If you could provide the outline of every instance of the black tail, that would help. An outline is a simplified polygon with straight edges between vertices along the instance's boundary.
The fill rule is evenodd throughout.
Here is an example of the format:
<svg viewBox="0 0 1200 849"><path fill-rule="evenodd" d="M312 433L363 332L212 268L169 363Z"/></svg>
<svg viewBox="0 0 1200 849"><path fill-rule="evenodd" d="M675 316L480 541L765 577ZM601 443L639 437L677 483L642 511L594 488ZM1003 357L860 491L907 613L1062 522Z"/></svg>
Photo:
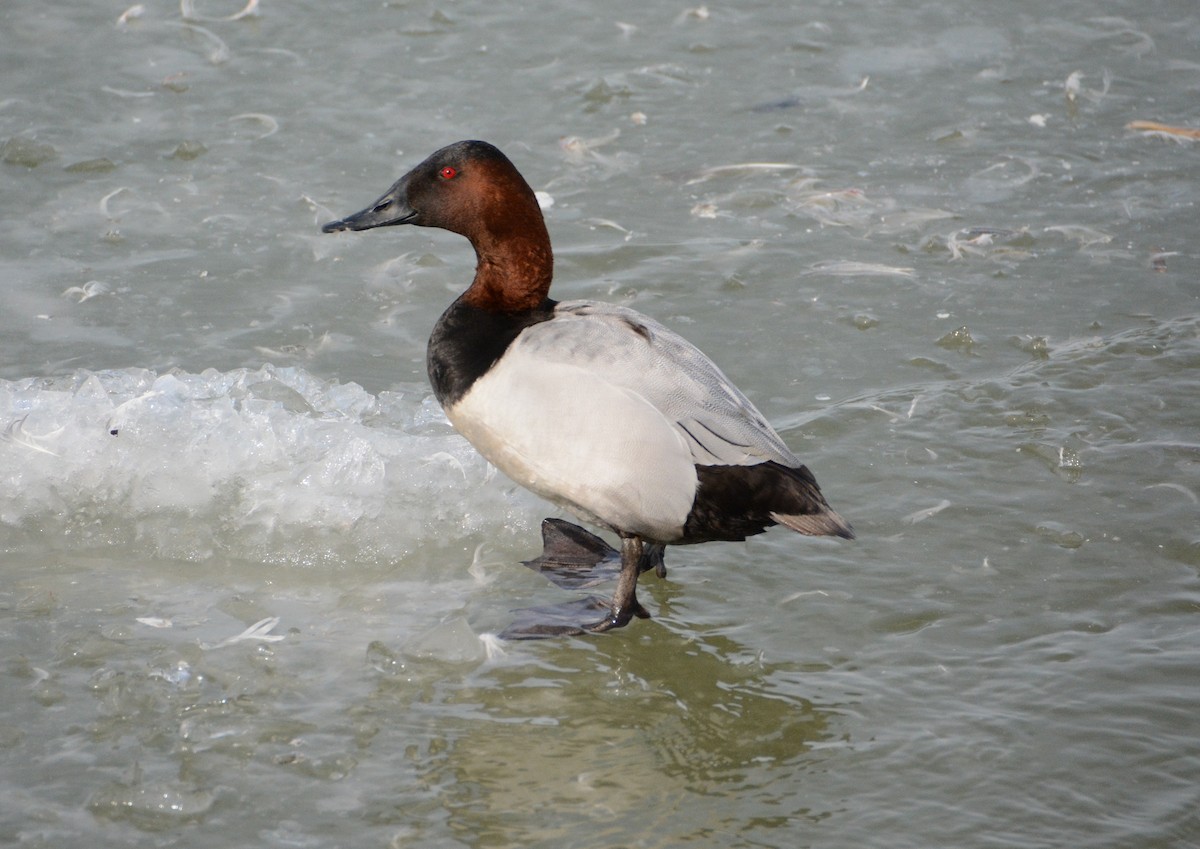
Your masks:
<svg viewBox="0 0 1200 849"><path fill-rule="evenodd" d="M683 543L717 540L741 540L761 532L771 525L781 524L805 535L832 535L849 539L855 537L850 524L828 506L812 473L804 466L793 468L772 461L750 466L697 466L698 484L696 496L685 526Z"/></svg>

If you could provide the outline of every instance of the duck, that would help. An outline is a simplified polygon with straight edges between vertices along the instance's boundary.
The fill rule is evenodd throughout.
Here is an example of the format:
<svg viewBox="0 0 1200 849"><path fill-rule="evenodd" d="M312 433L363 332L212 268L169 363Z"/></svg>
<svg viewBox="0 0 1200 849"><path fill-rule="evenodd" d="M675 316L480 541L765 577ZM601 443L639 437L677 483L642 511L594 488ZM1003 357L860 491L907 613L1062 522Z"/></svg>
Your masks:
<svg viewBox="0 0 1200 849"><path fill-rule="evenodd" d="M703 352L658 321L625 306L589 300L555 300L550 297L554 261L549 233L536 194L509 158L487 141L465 140L442 147L395 182L380 198L360 211L321 226L325 233L405 225L443 229L466 237L476 253L475 277L434 324L427 346L426 370L435 396L452 426L490 463L515 482L589 524L614 533L620 541L615 591L596 621L537 626L536 635L602 633L650 616L635 595L640 574L651 569L665 577L664 547L745 539L778 524L802 535L855 538L851 524L829 506L815 478L751 402ZM542 528L548 560L578 562L574 545L616 552L589 532L562 521Z"/></svg>

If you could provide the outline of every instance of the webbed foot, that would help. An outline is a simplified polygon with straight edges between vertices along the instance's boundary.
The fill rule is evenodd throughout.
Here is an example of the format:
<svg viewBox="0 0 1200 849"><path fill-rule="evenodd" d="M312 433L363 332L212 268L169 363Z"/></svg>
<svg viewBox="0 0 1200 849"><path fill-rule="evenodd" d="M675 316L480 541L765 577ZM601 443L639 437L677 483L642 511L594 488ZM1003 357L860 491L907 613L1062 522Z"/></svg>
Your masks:
<svg viewBox="0 0 1200 849"><path fill-rule="evenodd" d="M558 586L569 589L584 589L617 577L622 567L622 554L598 536L573 523L558 518L547 518L542 521L543 553L538 557L522 563L536 571ZM658 578L665 578L664 546L646 543L639 556L638 573L654 570Z"/></svg>
<svg viewBox="0 0 1200 849"><path fill-rule="evenodd" d="M542 521L543 553L538 557L522 563L536 571L558 586L570 589L588 588L604 581L615 579L620 570L621 554L601 538L579 526L560 519L548 518Z"/></svg>

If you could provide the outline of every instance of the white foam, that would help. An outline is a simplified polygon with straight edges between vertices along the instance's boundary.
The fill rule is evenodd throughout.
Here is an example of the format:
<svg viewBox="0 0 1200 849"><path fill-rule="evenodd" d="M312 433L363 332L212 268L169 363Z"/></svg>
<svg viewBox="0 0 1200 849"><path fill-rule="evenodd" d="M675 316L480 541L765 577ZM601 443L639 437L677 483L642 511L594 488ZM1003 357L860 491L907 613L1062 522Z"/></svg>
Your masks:
<svg viewBox="0 0 1200 849"><path fill-rule="evenodd" d="M223 555L281 562L390 562L423 546L465 543L472 534L512 532L535 537L541 504L504 481L451 429L425 387L373 396L358 385L326 382L298 368L265 367L255 370L156 373L141 369L76 373L63 377L0 381L0 546L20 545L22 536L35 536L41 545L76 547L132 545L154 555L191 560Z"/></svg>

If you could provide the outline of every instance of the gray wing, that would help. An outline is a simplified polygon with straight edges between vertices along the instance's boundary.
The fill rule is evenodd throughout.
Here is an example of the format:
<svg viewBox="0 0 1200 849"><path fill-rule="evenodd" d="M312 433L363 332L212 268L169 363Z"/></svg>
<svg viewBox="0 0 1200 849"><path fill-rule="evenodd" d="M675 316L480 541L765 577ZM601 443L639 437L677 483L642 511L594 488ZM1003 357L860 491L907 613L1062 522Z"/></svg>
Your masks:
<svg viewBox="0 0 1200 849"><path fill-rule="evenodd" d="M793 467L801 464L762 415L707 356L685 339L654 320L626 307L587 301L565 301L557 304L555 320L531 326L517 341L528 353L578 365L651 403L671 422L688 445L696 465L755 465L769 460Z"/></svg>

